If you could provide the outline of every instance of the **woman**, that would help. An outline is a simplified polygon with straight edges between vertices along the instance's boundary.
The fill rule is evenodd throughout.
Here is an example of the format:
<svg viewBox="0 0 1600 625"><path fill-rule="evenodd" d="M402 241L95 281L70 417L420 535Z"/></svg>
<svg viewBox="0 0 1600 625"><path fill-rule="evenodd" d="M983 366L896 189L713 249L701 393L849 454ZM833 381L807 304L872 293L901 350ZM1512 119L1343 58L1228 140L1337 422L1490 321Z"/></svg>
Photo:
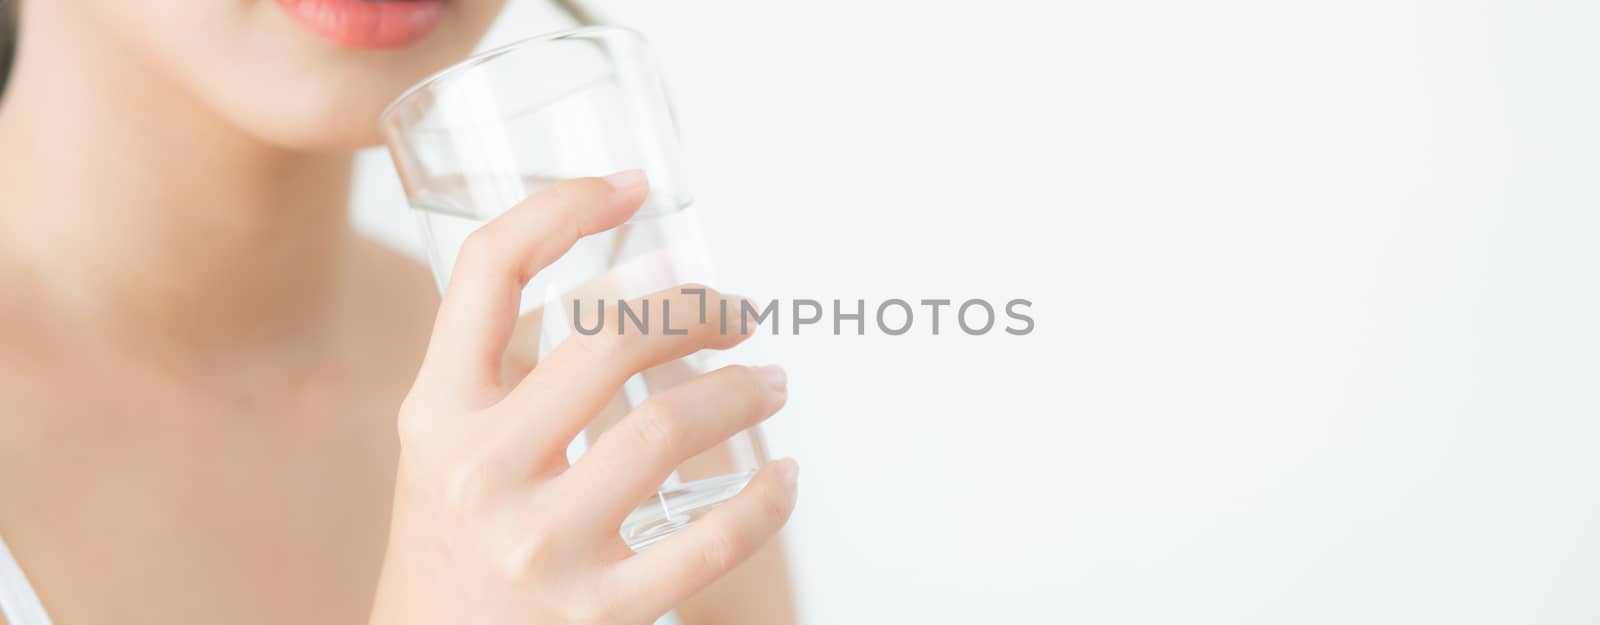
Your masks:
<svg viewBox="0 0 1600 625"><path fill-rule="evenodd" d="M635 172L563 182L519 205L473 237L440 302L424 268L352 233L345 214L353 150L376 142L374 120L386 101L423 76L466 55L500 9L500 0L145 0L23 0L15 11L16 51L0 102L0 481L0 599L8 625L56 624L203 623L648 623L674 606L686 624L793 622L782 556L768 540L786 520L796 496L793 461L773 462L735 499L670 540L636 556L616 536L617 520L678 461L775 412L787 395L781 369L736 367L705 374L658 396L648 419L634 414L570 468L561 450L629 374L697 348L726 348L740 338L717 336L715 314L685 336L582 337L564 344L524 379L506 379L499 365L521 281L573 243L571 235L613 228L639 207L649 182Z"/></svg>

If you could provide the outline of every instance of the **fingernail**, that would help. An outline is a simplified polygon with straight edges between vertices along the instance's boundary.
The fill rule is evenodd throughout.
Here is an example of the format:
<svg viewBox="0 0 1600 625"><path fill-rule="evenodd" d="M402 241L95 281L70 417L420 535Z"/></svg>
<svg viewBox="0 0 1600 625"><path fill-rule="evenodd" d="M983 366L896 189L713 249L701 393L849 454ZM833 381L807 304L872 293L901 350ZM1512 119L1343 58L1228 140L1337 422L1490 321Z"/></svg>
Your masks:
<svg viewBox="0 0 1600 625"><path fill-rule="evenodd" d="M636 169L632 169L611 174L603 178L606 182L612 186L614 190L620 191L629 190L646 184L646 177L642 170Z"/></svg>
<svg viewBox="0 0 1600 625"><path fill-rule="evenodd" d="M782 393L786 391L787 378L786 373L783 368L775 365L768 365L757 367L756 371L771 390Z"/></svg>
<svg viewBox="0 0 1600 625"><path fill-rule="evenodd" d="M788 489L793 490L797 484L798 472L799 467L796 461L791 458L785 458L773 462L773 469L781 483Z"/></svg>

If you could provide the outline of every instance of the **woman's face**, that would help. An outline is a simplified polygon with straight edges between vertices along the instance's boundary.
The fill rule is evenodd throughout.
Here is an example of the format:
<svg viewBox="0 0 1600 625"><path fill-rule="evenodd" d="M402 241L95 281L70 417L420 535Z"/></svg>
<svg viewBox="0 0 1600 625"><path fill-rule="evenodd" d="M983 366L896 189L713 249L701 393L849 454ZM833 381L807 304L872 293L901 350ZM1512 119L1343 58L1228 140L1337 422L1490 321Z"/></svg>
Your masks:
<svg viewBox="0 0 1600 625"><path fill-rule="evenodd" d="M408 85L468 55L500 10L505 0L28 0L57 3L56 17L76 18L78 27L96 31L85 34L124 50L136 68L152 70L151 88L176 88L251 136L281 147L309 150L346 149L377 143L377 117L385 105Z"/></svg>

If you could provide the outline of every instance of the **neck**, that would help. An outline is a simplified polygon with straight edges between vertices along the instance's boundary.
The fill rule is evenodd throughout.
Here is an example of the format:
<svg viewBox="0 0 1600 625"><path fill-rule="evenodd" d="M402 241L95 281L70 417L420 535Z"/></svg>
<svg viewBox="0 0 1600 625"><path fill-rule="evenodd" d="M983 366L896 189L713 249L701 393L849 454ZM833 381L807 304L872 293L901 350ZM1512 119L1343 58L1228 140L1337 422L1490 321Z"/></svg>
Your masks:
<svg viewBox="0 0 1600 625"><path fill-rule="evenodd" d="M0 254L12 263L0 264L0 277L11 276L34 301L20 302L86 332L117 335L192 360L195 351L282 344L313 335L330 321L342 265L353 240L346 214L351 166L349 153L297 153L254 140L110 42L73 39L72 32L51 32L49 20L32 20L22 40L0 112ZM35 43L48 40L49 55L39 54Z"/></svg>

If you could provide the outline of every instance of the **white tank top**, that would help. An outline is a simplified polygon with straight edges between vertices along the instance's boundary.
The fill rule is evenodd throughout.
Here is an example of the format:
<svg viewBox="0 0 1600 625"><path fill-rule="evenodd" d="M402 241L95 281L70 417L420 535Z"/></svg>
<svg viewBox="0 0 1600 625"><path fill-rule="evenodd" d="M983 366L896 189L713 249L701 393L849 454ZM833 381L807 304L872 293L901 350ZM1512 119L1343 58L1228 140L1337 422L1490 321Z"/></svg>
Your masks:
<svg viewBox="0 0 1600 625"><path fill-rule="evenodd" d="M8 625L51 625L51 621L15 559L5 544L3 538L0 538L0 616L4 616Z"/></svg>

